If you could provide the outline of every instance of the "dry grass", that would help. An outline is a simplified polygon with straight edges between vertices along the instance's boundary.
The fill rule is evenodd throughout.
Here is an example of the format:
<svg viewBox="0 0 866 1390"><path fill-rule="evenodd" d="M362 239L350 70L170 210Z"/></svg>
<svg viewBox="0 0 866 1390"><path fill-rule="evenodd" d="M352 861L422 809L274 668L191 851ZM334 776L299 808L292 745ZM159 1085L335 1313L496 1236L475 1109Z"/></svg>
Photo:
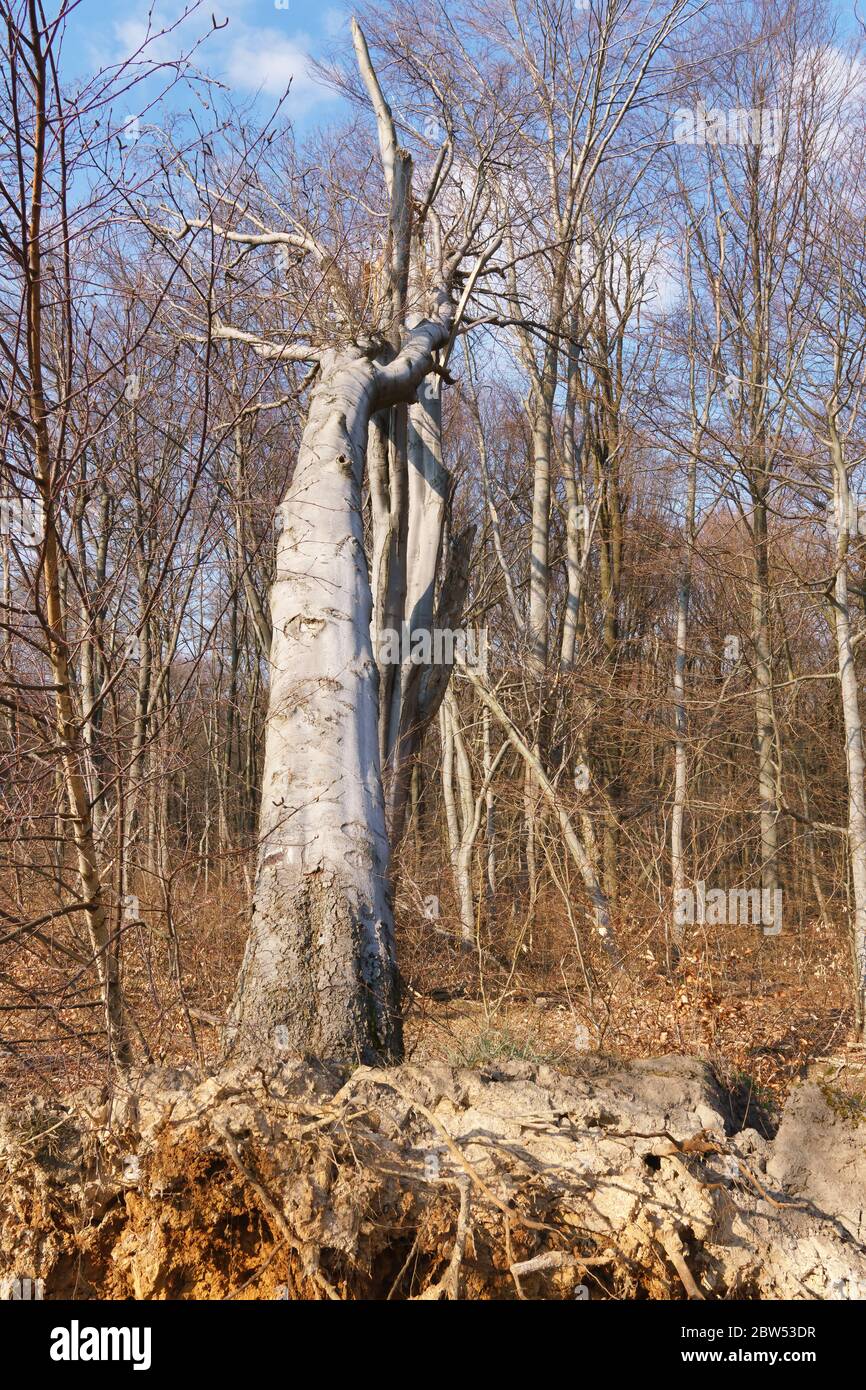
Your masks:
<svg viewBox="0 0 866 1390"><path fill-rule="evenodd" d="M492 905L481 922L479 952L460 951L446 905L435 931L405 894L398 904L399 952L406 990L406 1054L415 1059L439 1058L455 1064L489 1065L509 1056L549 1061L567 1072L581 1051L596 1049L626 1058L689 1052L709 1059L731 1092L733 1106L750 1106L762 1118L782 1102L793 1080L825 1059L851 1059L847 945L844 926L828 930L813 920L794 925L775 938L763 938L757 928L693 928L678 972L667 969L663 923L655 913L621 913L617 925L626 969L613 972L575 910L577 933L556 896L539 899L531 951L527 927L511 899ZM206 1063L216 1055L216 1025L230 998L249 920L243 875L224 880L174 877L169 902L141 900L141 922L124 930L124 983L141 1035L153 1060L161 1064ZM8 944L0 968L1 1084L15 1092L51 1092L60 1081L66 1090L106 1076L106 1064L90 974L59 951L82 946L62 920L51 931L58 951L34 937Z"/></svg>

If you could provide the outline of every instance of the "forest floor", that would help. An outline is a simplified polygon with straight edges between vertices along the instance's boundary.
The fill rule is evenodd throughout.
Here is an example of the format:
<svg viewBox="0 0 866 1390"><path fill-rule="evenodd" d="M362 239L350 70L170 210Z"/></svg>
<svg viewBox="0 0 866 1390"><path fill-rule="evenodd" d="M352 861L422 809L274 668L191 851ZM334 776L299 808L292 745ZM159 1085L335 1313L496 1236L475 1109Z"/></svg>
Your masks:
<svg viewBox="0 0 866 1390"><path fill-rule="evenodd" d="M469 959L437 934L432 940L422 927L406 932L406 972L414 984L406 1021L407 1056L469 1066L511 1057L548 1062L564 1072L572 1071L583 1053L597 1051L626 1059L687 1053L707 1060L731 1096L731 1106L739 1115L751 1109L753 1124L771 1127L794 1083L815 1070L853 1078L854 1089L866 1051L850 1042L852 1015L848 998L850 960L844 934L812 921L772 939L748 928L693 928L676 972L667 968L664 934L658 924L633 919L619 924L626 969L613 972L603 959L584 969L563 930L559 942L541 931L531 955L519 949L508 959Z"/></svg>
<svg viewBox="0 0 866 1390"><path fill-rule="evenodd" d="M532 949L525 924L515 920L513 904L495 904L476 951L459 950L448 918L432 926L404 899L398 903L398 953L404 981L406 1060L472 1067L511 1059L547 1063L568 1074L589 1052L627 1059L686 1054L706 1059L731 1097L732 1112L750 1112L761 1128L771 1127L795 1081L815 1071L857 1077L864 1051L850 1043L849 951L844 927L807 919L765 939L758 928L692 927L677 971L668 970L663 923L646 912L621 913L616 925L626 968L615 972L588 936L580 940L555 897L538 903ZM244 895L233 886L176 880L168 917L163 906L142 904L142 918L124 936L124 982L138 1025L156 1064L212 1063L217 1056L218 1028L233 988L249 920ZM34 940L0 961L0 1087L6 1095L50 1094L103 1078L105 1067L91 995L82 995L77 973Z"/></svg>

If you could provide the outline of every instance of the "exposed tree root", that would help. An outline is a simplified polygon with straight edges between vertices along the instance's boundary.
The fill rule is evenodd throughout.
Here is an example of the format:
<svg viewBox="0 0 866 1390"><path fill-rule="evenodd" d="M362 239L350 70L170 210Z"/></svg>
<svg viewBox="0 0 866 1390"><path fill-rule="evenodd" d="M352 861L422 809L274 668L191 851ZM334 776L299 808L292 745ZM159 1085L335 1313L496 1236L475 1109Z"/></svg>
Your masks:
<svg viewBox="0 0 866 1390"><path fill-rule="evenodd" d="M590 1056L576 1078L520 1061L489 1071L455 1071L446 1067L361 1068L347 1077L299 1060L270 1069L238 1067L201 1082L186 1072L147 1070L111 1096L89 1092L67 1107L57 1102L0 1108L0 1274L43 1278L46 1297L394 1299L517 1298L591 1298L862 1297L866 1289L866 1251L861 1226L866 1175L862 1138L852 1117L815 1113L817 1087L802 1088L772 1145L750 1130L726 1136L723 1103L707 1066L688 1057L627 1064ZM824 1154L834 1125L844 1183L837 1196L816 1201L804 1163L803 1123L820 1124Z"/></svg>

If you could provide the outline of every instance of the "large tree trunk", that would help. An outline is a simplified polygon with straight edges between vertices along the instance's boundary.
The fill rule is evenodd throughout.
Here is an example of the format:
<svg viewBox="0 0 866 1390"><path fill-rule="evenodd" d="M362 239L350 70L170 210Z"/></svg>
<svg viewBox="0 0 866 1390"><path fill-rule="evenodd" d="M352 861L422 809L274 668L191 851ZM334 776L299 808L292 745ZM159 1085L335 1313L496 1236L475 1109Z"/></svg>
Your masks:
<svg viewBox="0 0 866 1390"><path fill-rule="evenodd" d="M351 351L330 356L314 394L294 476L285 498L272 595L271 691L265 738L259 856L251 931L225 1035L228 1052L291 1049L349 1062L397 1057L401 1050L387 839L378 740L378 677L370 635L372 600L363 543L361 488L375 378L372 362Z"/></svg>
<svg viewBox="0 0 866 1390"><path fill-rule="evenodd" d="M226 1054L257 1054L293 1050L346 1061L395 1059L402 1051L384 802L378 732L379 680L371 639L372 594L363 543L362 484L370 418L375 411L411 399L451 332L453 309L444 289L434 296L434 316L410 329L396 358L385 365L374 361L375 345L323 352L293 479L282 505L283 519L271 596L271 684L266 724L258 860L251 929L224 1036Z"/></svg>
<svg viewBox="0 0 866 1390"><path fill-rule="evenodd" d="M359 69L376 116L384 180L389 200L389 319L368 341L329 351L302 351L320 365L293 479L282 505L284 527L279 539L271 598L271 684L266 725L257 871L250 933L224 1036L225 1053L312 1052L324 1059L371 1062L399 1059L402 1050L382 764L391 743L388 726L393 691L382 690L371 628L374 601L363 543L362 488L372 418L390 409L373 430L369 477L374 528L375 635L403 619L407 590L406 558L409 527L407 409L434 364L434 354L451 342L454 313L441 256L429 319L407 314L407 288L412 246L412 157L398 146L394 119L377 80L362 31L353 20L353 39ZM398 672L383 667L382 676L392 687Z"/></svg>

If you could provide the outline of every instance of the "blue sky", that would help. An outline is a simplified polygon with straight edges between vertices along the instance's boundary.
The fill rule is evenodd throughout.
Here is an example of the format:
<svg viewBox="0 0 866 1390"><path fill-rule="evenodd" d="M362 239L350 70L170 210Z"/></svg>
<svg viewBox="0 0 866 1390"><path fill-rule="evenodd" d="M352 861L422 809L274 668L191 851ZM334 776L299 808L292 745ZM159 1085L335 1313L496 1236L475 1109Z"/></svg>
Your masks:
<svg viewBox="0 0 866 1390"><path fill-rule="evenodd" d="M151 48L151 55L172 59L190 48L196 39L209 35L193 60L199 68L227 85L243 104L260 93L261 114L266 117L291 80L292 88L285 112L300 134L337 113L341 102L316 81L309 68L309 57L321 58L339 37L346 38L354 0L201 0L180 26ZM92 72L134 52L149 30L156 32L191 8L196 0L81 0L68 21L61 72L67 80ZM856 27L850 0L830 0L842 35ZM211 14L219 24L228 19L225 29L212 33ZM185 97L178 91L171 99L186 106Z"/></svg>
<svg viewBox="0 0 866 1390"><path fill-rule="evenodd" d="M211 14L219 24L228 19L225 29L211 33L192 60L197 67L223 82L244 102L259 93L263 112L270 110L292 80L292 89L285 112L300 131L338 111L339 103L309 72L308 57L322 57L338 37L347 35L352 6L339 0L204 0L174 32L161 39L150 51L159 58L173 58L188 50L196 39L211 32ZM135 51L149 29L154 33L180 17L188 6L181 0L156 0L149 11L149 0L82 0L68 20L61 69L67 81L92 72Z"/></svg>

